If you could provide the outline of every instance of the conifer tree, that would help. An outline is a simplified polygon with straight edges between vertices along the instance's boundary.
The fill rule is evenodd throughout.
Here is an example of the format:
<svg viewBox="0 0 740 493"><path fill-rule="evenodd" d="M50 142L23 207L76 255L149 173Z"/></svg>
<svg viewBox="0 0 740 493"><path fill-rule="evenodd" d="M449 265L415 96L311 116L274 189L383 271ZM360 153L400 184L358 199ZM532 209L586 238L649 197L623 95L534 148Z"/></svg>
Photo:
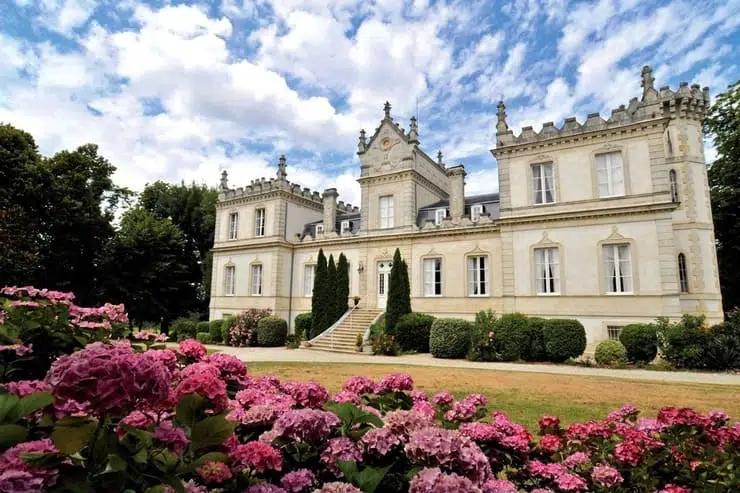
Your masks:
<svg viewBox="0 0 740 493"><path fill-rule="evenodd" d="M325 325L328 318L326 314L327 304L327 293L326 289L327 285L328 269L326 258L322 249L319 250L314 280L314 285L312 299L312 324L310 338L315 337L323 331L327 326Z"/></svg>
<svg viewBox="0 0 740 493"><path fill-rule="evenodd" d="M390 276L387 302L386 307L386 332L395 335L397 322L403 315L410 312L410 289L408 285L408 277L407 268L401 256L399 248L397 248L394 255Z"/></svg>
<svg viewBox="0 0 740 493"><path fill-rule="evenodd" d="M341 317L346 312L348 305L349 294L350 290L349 285L349 265L347 259L342 252L339 257L337 265L336 300L336 307L337 319Z"/></svg>
<svg viewBox="0 0 740 493"><path fill-rule="evenodd" d="M325 304L326 320L324 330L332 325L337 319L337 268L332 254L329 258L327 270L326 295L326 306Z"/></svg>
<svg viewBox="0 0 740 493"><path fill-rule="evenodd" d="M398 302L400 316L411 313L410 288L410 284L408 270L408 266L404 259L402 260L401 281L399 285Z"/></svg>

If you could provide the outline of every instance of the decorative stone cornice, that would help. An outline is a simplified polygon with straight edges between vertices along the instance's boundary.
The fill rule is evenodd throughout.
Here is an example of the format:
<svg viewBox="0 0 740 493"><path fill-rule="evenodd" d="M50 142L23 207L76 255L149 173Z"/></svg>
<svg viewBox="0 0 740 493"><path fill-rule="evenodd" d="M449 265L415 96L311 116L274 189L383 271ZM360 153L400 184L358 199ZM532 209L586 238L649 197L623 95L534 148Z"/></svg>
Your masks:
<svg viewBox="0 0 740 493"><path fill-rule="evenodd" d="M394 182L402 181L410 178L414 178L422 185L428 188L441 196L447 196L448 193L432 182L413 168L407 168L400 170L380 175L362 176L356 180L362 185L369 185Z"/></svg>

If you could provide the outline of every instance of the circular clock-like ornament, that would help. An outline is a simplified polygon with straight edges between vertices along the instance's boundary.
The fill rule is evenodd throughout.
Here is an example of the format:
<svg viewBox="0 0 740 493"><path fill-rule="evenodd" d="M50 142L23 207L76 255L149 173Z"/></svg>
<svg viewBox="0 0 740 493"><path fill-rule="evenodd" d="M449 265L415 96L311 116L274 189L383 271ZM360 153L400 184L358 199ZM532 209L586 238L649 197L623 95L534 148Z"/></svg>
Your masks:
<svg viewBox="0 0 740 493"><path fill-rule="evenodd" d="M392 143L391 139L386 137L381 142L381 147L385 150L391 149Z"/></svg>

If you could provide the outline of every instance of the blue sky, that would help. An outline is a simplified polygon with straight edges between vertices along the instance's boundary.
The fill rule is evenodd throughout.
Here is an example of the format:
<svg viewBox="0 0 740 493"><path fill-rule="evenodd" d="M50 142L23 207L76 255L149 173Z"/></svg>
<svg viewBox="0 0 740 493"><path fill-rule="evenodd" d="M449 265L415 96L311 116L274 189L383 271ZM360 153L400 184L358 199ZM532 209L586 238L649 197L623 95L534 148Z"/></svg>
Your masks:
<svg viewBox="0 0 740 493"><path fill-rule="evenodd" d="M595 2L556 0L471 1L393 0L216 0L210 2L115 0L0 0L0 120L32 132L44 154L94 141L118 168L116 182L138 190L152 180L192 180L217 185L221 169L228 169L232 186L244 185L254 178L273 176L279 154L287 154L289 179L317 189L336 185L344 201L359 203L357 140L361 127L371 133L381 120L383 102L391 101L393 115L405 129L412 114L419 116L421 146L432 156L441 148L448 163L465 163L469 193L496 191L496 164L491 156L497 100L505 98L509 124L517 134L522 126L540 124L598 111L604 113L640 94L639 71L644 64L652 65L657 86L677 87L681 80L710 86L713 96L740 76L740 0L677 1L599 0Z"/></svg>

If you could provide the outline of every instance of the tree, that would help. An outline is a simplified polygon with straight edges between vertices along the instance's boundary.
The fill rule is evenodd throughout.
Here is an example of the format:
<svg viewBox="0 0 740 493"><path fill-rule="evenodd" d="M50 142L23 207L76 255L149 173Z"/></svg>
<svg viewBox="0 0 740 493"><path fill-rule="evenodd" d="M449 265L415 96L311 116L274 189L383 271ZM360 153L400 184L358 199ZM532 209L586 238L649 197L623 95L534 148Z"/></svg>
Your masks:
<svg viewBox="0 0 740 493"><path fill-rule="evenodd" d="M727 92L718 95L714 105L710 108L704 122L705 133L712 136L718 155L717 159L711 164L708 172L719 269L719 273L725 312L740 305L740 281L736 274L740 269L740 80L729 87Z"/></svg>
<svg viewBox="0 0 740 493"><path fill-rule="evenodd" d="M349 265L346 256L341 252L337 264L336 300L337 310L337 319L341 317L347 310L350 289L349 284Z"/></svg>
<svg viewBox="0 0 740 493"><path fill-rule="evenodd" d="M338 319L337 314L337 270L333 255L329 256L327 271L326 293L326 299L327 301L325 310L327 314L326 316L325 329L329 327Z"/></svg>
<svg viewBox="0 0 740 493"><path fill-rule="evenodd" d="M119 230L106 246L103 257L102 268L104 275L104 292L113 303L125 303L131 322L140 326L145 322L161 322L165 329L169 326L169 322L187 310L195 288L190 281L189 267L184 261L188 246L179 228L168 219L157 218L141 207L127 211L123 216Z"/></svg>
<svg viewBox="0 0 740 493"><path fill-rule="evenodd" d="M319 251L314 279L314 285L312 297L312 329L309 339L313 338L322 332L327 326L325 325L327 318L326 314L327 296L326 290L328 271L327 261L322 248Z"/></svg>
<svg viewBox="0 0 740 493"><path fill-rule="evenodd" d="M399 248L397 248L394 254L390 276L388 294L388 299L386 307L386 332L395 335L396 325L402 316L411 312L410 301L410 291L407 267L401 256Z"/></svg>

